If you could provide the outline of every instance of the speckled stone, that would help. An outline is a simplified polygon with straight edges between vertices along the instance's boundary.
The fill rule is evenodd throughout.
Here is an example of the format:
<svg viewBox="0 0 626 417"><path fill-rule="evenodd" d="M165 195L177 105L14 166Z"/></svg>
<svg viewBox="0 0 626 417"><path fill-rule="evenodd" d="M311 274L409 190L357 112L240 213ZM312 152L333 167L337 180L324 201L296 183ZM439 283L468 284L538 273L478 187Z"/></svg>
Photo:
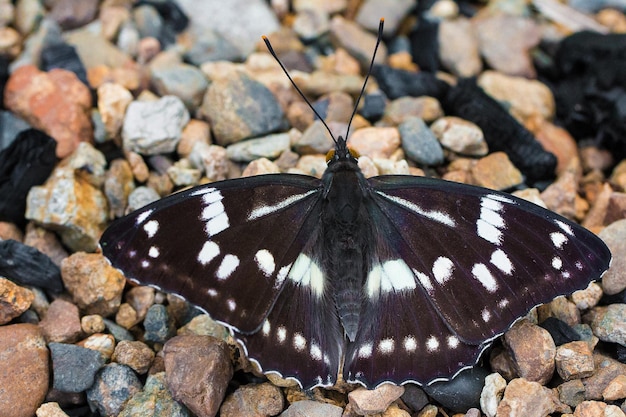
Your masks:
<svg viewBox="0 0 626 417"><path fill-rule="evenodd" d="M146 341L161 343L165 343L169 339L177 333L174 324L174 320L169 315L165 306L161 304L155 304L149 308L143 323L145 330L144 337Z"/></svg>
<svg viewBox="0 0 626 417"><path fill-rule="evenodd" d="M163 65L156 65L156 57L153 61L150 66L152 77L152 82L159 96L172 95L179 97L190 112L194 110L201 104L203 96L208 86L207 80L200 69L194 66L188 64L178 63Z"/></svg>
<svg viewBox="0 0 626 417"><path fill-rule="evenodd" d="M135 394L125 405L123 411L116 417L134 417L141 416L164 417L191 417L190 413L184 406L173 399L167 387L165 373L161 372L147 376L148 377L142 391Z"/></svg>
<svg viewBox="0 0 626 417"><path fill-rule="evenodd" d="M5 278L0 277L0 325L4 325L20 315L29 308L34 298L34 294L29 290L14 283Z"/></svg>
<svg viewBox="0 0 626 417"><path fill-rule="evenodd" d="M110 334L97 333L91 335L84 339L76 343L78 346L93 350L99 352L102 357L106 360L110 360L114 351L115 345L115 340L114 336Z"/></svg>
<svg viewBox="0 0 626 417"><path fill-rule="evenodd" d="M76 305L59 298L53 301L50 305L40 324L47 342L71 343L75 342L82 336L82 329L80 323L79 311Z"/></svg>
<svg viewBox="0 0 626 417"><path fill-rule="evenodd" d="M485 384L481 393L480 402L481 409L487 417L495 417L497 412L498 405L502 398L507 382L501 375L497 373L489 374L485 379Z"/></svg>
<svg viewBox="0 0 626 417"><path fill-rule="evenodd" d="M549 333L544 329L532 324L526 320L522 320L515 324L504 336L504 342L513 360L514 365L518 375L530 381L535 381L545 385L552 377L555 369L555 363L556 347Z"/></svg>
<svg viewBox="0 0 626 417"><path fill-rule="evenodd" d="M567 406L561 403L552 390L549 389L536 382L532 382L520 377L511 381L506 388L503 399L498 405L497 412L497 417L510 417L526 415L529 416L546 416L556 411L565 412L572 412Z"/></svg>
<svg viewBox="0 0 626 417"><path fill-rule="evenodd" d="M280 414L284 407L284 398L281 390L277 387L269 383L251 384L242 386L226 397L220 408L220 415L223 417L250 416L268 416Z"/></svg>
<svg viewBox="0 0 626 417"><path fill-rule="evenodd" d="M591 326L594 334L601 340L607 342L618 343L622 345L626 345L626 304L612 304L607 306L601 306L595 307L583 316L583 321Z"/></svg>
<svg viewBox="0 0 626 417"><path fill-rule="evenodd" d="M87 395L87 400L91 408L97 410L101 415L108 416L118 415L122 410L131 397L142 390L142 385L135 373L129 367L115 363L112 363L107 365L98 372L95 382L91 388L86 391Z"/></svg>
<svg viewBox="0 0 626 417"><path fill-rule="evenodd" d="M626 220L620 220L611 224L602 230L599 235L610 249L613 256L611 267L603 276L602 283L603 290L607 295L616 294L626 289Z"/></svg>
<svg viewBox="0 0 626 417"><path fill-rule="evenodd" d="M481 129L475 124L469 121L453 116L445 116L435 121L430 128L440 142L442 146L462 155L481 156L486 155L488 151L488 147Z"/></svg>
<svg viewBox="0 0 626 417"><path fill-rule="evenodd" d="M507 155L503 152L494 152L482 158L476 162L471 169L471 173L475 184L481 186L497 190L505 190L516 186L522 184L523 178L521 173L511 162Z"/></svg>
<svg viewBox="0 0 626 417"><path fill-rule="evenodd" d="M244 162L249 162L258 158L262 158L275 159L283 152L290 149L290 137L289 133L278 133L258 138L242 141L231 145L226 148L226 154L229 160Z"/></svg>
<svg viewBox="0 0 626 417"><path fill-rule="evenodd" d="M309 400L303 400L292 403L284 412L280 414L280 417L298 417L302 416L315 417L341 417L343 413L343 409L335 405Z"/></svg>
<svg viewBox="0 0 626 417"><path fill-rule="evenodd" d="M112 361L128 366L141 375L145 374L149 370L155 355L154 351L141 341L120 341L115 348L112 358Z"/></svg>
<svg viewBox="0 0 626 417"><path fill-rule="evenodd" d="M397 125L401 123L409 117L419 117L428 123L444 116L443 110L438 100L432 97L422 96L424 97L410 97L406 96L395 99L389 102L384 111L383 120L392 125Z"/></svg>
<svg viewBox="0 0 626 417"><path fill-rule="evenodd" d="M106 363L101 354L97 351L70 344L56 343L49 343L49 347L51 354L53 381L53 388L66 392L78 393L84 391L93 385L96 373Z"/></svg>
<svg viewBox="0 0 626 417"><path fill-rule="evenodd" d="M457 76L464 77L476 76L482 69L482 62L479 51L479 47L477 35L474 26L468 18L460 17L452 20L443 20L439 25L438 38L439 46L439 55L443 66L450 70L451 73Z"/></svg>
<svg viewBox="0 0 626 417"><path fill-rule="evenodd" d="M104 192L107 198L109 205L110 218L121 217L125 214L129 194L135 189L134 179L130 165L125 159L116 159L111 162L110 167L106 174L104 185Z"/></svg>
<svg viewBox="0 0 626 417"><path fill-rule="evenodd" d="M565 381L587 377L591 375L595 369L592 355L593 351L585 341L575 341L561 345L557 348L555 357L556 369L559 375Z"/></svg>
<svg viewBox="0 0 626 417"><path fill-rule="evenodd" d="M401 397L404 392L404 387L391 384L383 384L376 388L377 389L370 390L363 388L358 388L348 394L349 402L357 413L361 415L382 413L388 408L391 403Z"/></svg>
<svg viewBox="0 0 626 417"><path fill-rule="evenodd" d="M348 145L359 153L359 155L367 156L371 158L388 158L398 150L401 144L400 135L398 129L393 127L369 127L355 130L350 136L348 140Z"/></svg>

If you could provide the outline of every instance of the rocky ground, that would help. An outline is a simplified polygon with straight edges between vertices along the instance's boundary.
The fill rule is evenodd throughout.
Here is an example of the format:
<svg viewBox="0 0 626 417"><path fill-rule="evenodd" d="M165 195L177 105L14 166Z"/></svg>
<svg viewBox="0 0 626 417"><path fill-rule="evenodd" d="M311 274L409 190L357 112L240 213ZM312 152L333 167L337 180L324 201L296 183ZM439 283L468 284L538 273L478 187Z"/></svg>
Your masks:
<svg viewBox="0 0 626 417"><path fill-rule="evenodd" d="M624 416L626 411L626 126L624 69L626 65L626 3L622 0L496 0L469 2L389 0L229 0L134 1L130 0L0 0L0 194L0 415L8 417L115 416L421 416ZM612 268L597 283L532 310L489 348L476 367L450 382L428 386L385 384L373 390L347 384L304 391L295 383L271 375L266 380L244 356L227 329L176 296L130 282L103 257L97 243L112 220L186 187L237 177L280 172L321 176L326 167L325 154L334 146L325 128L295 91L259 37L265 33L295 81L337 135L344 135L373 51L380 17L385 17L384 40L375 59L377 64L351 127L349 144L361 155L359 163L365 175L398 174L424 175L511 192L575 221L599 235L613 252Z"/></svg>

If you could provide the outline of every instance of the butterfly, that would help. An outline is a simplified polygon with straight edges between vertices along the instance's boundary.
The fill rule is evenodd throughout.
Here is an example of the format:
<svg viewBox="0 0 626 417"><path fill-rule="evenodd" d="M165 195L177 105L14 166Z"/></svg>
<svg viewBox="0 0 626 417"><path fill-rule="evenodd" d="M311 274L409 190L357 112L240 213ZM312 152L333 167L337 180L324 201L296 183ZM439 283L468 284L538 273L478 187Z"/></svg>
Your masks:
<svg viewBox="0 0 626 417"><path fill-rule="evenodd" d="M248 356L266 372L295 380L304 388L334 385L340 378L372 388L386 382L427 384L452 378L462 370L475 364L486 347L533 307L585 287L608 268L611 256L607 246L590 231L548 210L505 193L438 179L403 175L363 176L355 154L340 135L327 158L327 168L321 179L298 174L271 174L214 182L168 196L115 221L100 238L103 255L129 279L180 295L232 330Z"/></svg>

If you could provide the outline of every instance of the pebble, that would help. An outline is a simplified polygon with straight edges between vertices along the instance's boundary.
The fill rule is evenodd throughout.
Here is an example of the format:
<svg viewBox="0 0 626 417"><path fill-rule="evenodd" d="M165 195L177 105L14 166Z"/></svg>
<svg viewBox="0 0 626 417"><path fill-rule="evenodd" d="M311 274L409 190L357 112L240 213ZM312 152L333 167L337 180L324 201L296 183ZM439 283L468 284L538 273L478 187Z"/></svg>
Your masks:
<svg viewBox="0 0 626 417"><path fill-rule="evenodd" d="M584 378L590 376L594 370L593 351L587 343L583 341L574 341L557 347L555 359L556 369L560 377L565 381Z"/></svg>
<svg viewBox="0 0 626 417"><path fill-rule="evenodd" d="M24 237L24 244L38 250L49 257L53 264L60 268L61 263L68 255L67 251L62 245L54 232L48 230L38 226L34 223L30 222L26 228L26 233Z"/></svg>
<svg viewBox="0 0 626 417"><path fill-rule="evenodd" d="M47 342L70 343L76 342L82 335L82 329L80 323L79 311L77 306L65 300L58 298L51 303L45 315L39 324L41 327L44 335Z"/></svg>
<svg viewBox="0 0 626 417"><path fill-rule="evenodd" d="M142 391L142 385L135 373L127 366L115 363L106 364L98 373L95 382L92 387L87 390L87 400L91 409L95 410L104 416L117 416L123 409L125 405L134 395Z"/></svg>
<svg viewBox="0 0 626 417"><path fill-rule="evenodd" d="M401 143L400 136L398 129L393 127L369 127L355 130L350 136L348 140L348 145L356 151L360 155L367 156L371 158L390 158L399 148Z"/></svg>
<svg viewBox="0 0 626 417"><path fill-rule="evenodd" d="M205 177L210 181L220 181L226 179L229 174L230 165L227 150L221 146L215 145L209 145L203 142L196 142L193 147L189 157L192 164L203 169Z"/></svg>
<svg viewBox="0 0 626 417"><path fill-rule="evenodd" d="M104 321L106 328L114 337L115 341L129 340L133 340L135 339L132 334L126 329L118 325L112 321L104 318Z"/></svg>
<svg viewBox="0 0 626 417"><path fill-rule="evenodd" d="M497 417L530 416L546 416L557 411L564 412L571 412L568 406L561 403L552 390L549 389L536 382L529 381L523 378L518 378L509 382L506 389L502 401L498 404L497 413Z"/></svg>
<svg viewBox="0 0 626 417"><path fill-rule="evenodd" d="M612 304L607 306L601 306L595 307L583 316L583 321L591 326L594 334L601 340L607 342L617 343L622 345L626 345L626 304Z"/></svg>
<svg viewBox="0 0 626 417"><path fill-rule="evenodd" d="M626 398L626 375L618 375L609 383L603 391L602 395L604 400L608 401L612 401L621 400Z"/></svg>
<svg viewBox="0 0 626 417"><path fill-rule="evenodd" d="M5 110L0 110L0 150L7 148L16 138L19 133L32 127L26 122L13 113ZM0 91L3 86L0 82Z"/></svg>
<svg viewBox="0 0 626 417"><path fill-rule="evenodd" d="M334 143L328 131L321 121L316 120L307 127L298 139L293 145L293 150L297 152L300 155L326 153L330 150L334 149Z"/></svg>
<svg viewBox="0 0 626 417"><path fill-rule="evenodd" d="M64 158L72 153L80 142L90 141L93 134L90 115L92 100L90 91L72 72L61 69L53 69L48 72L43 72L31 65L25 65L15 70L11 75L5 89L4 105L34 127L40 129L48 134L57 141L56 155L60 158ZM32 105L33 101L38 103L37 107Z"/></svg>
<svg viewBox="0 0 626 417"><path fill-rule="evenodd" d="M527 380L545 384L552 378L555 368L555 363L556 347L549 333L545 330L525 320L517 322L504 336L504 342L511 356L516 371L519 376Z"/></svg>
<svg viewBox="0 0 626 417"><path fill-rule="evenodd" d="M97 351L71 344L57 343L48 343L51 354L53 382L53 388L65 392L78 393L84 391L93 385L96 374L105 363L105 361L101 354Z"/></svg>
<svg viewBox="0 0 626 417"><path fill-rule="evenodd" d="M558 177L556 181L551 184L541 193L541 197L549 209L567 218L572 219L576 218L577 213L576 206L577 198L578 182L576 174L567 169Z"/></svg>
<svg viewBox="0 0 626 417"><path fill-rule="evenodd" d="M499 373L491 373L485 379L485 384L480 396L480 407L487 417L495 417L496 415L498 405L501 400L507 384L505 379Z"/></svg>
<svg viewBox="0 0 626 417"><path fill-rule="evenodd" d="M163 154L175 151L183 129L190 119L189 113L181 99L175 96L169 95L154 101L133 101L127 107L122 129L123 146L125 150L147 155Z"/></svg>
<svg viewBox="0 0 626 417"><path fill-rule="evenodd" d="M87 337L87 338L80 341L76 344L79 346L99 352L102 357L106 360L110 360L113 354L115 347L115 337L110 334L97 333Z"/></svg>
<svg viewBox="0 0 626 417"><path fill-rule="evenodd" d="M355 17L355 22L364 28L376 34L381 16L381 11L384 10L384 15L385 23L383 32L384 36L393 36L398 30L401 23L414 6L414 3L410 0L366 0L361 4Z"/></svg>
<svg viewBox="0 0 626 417"><path fill-rule="evenodd" d="M248 164L242 173L240 177L246 177L260 175L281 173L280 168L274 163L266 158L260 158L253 161Z"/></svg>
<svg viewBox="0 0 626 417"><path fill-rule="evenodd" d="M102 316L98 315L86 315L81 317L81 329L86 335L90 335L103 332L105 329L105 325Z"/></svg>
<svg viewBox="0 0 626 417"><path fill-rule="evenodd" d="M579 153L578 145L569 132L561 127L557 126L550 122L542 120L531 129L537 140L547 152L550 152L556 156L557 160L556 174L558 176L565 172L578 157Z"/></svg>
<svg viewBox="0 0 626 417"><path fill-rule="evenodd" d="M623 417L625 416L624 412L620 410L620 408L615 405L608 405L605 403L597 401L584 401L575 408L574 417Z"/></svg>
<svg viewBox="0 0 626 417"><path fill-rule="evenodd" d="M186 324L177 330L177 335L198 335L211 336L225 341L229 338L230 334L227 328L211 319L207 314L201 314L194 317Z"/></svg>
<svg viewBox="0 0 626 417"><path fill-rule="evenodd" d="M482 69L482 62L479 51L479 45L478 40L474 26L470 20L462 17L452 20L443 20L439 25L438 37L439 47L439 55L442 65L453 74L459 77L470 77L478 75Z"/></svg>
<svg viewBox="0 0 626 417"><path fill-rule="evenodd" d="M480 407L480 397L484 384L485 379L490 372L483 366L477 365L459 373L450 381L435 382L427 386L423 386L424 391L433 399L445 407L455 412L464 412L470 408L476 407Z"/></svg>
<svg viewBox="0 0 626 417"><path fill-rule="evenodd" d="M404 384L405 392L402 394L401 399L406 406L413 412L417 412L423 408L427 405L429 400L425 392L421 388L414 384Z"/></svg>
<svg viewBox="0 0 626 417"><path fill-rule="evenodd" d="M407 117L398 127L402 144L402 148L408 157L420 165L434 166L442 164L444 160L444 155L441 146L436 137L421 118L417 117Z"/></svg>
<svg viewBox="0 0 626 417"><path fill-rule="evenodd" d="M190 412L182 405L173 399L168 389L164 372L160 372L148 376L142 391L135 393L129 401L125 405L123 411L116 417L132 417L141 416L164 417L191 417Z"/></svg>
<svg viewBox="0 0 626 417"><path fill-rule="evenodd" d="M125 300L135 311L139 320L143 320L145 317L149 308L154 304L155 298L155 289L147 286L136 286L129 289L125 294Z"/></svg>
<svg viewBox="0 0 626 417"><path fill-rule="evenodd" d="M177 161L167 169L167 174L175 186L192 186L197 185L202 175L202 170L194 168L189 160L182 158Z"/></svg>
<svg viewBox="0 0 626 417"><path fill-rule="evenodd" d="M127 303L122 303L117 311L115 315L115 322L126 329L130 329L134 326L140 322L136 310L132 306Z"/></svg>
<svg viewBox="0 0 626 417"><path fill-rule="evenodd" d="M46 3L52 7L49 11L48 16L52 18L65 30L78 28L92 21L97 15L99 2L96 0L76 1L64 0L57 0Z"/></svg>
<svg viewBox="0 0 626 417"><path fill-rule="evenodd" d="M353 57L357 59L362 65L368 66L372 58L376 43L376 36L366 31L355 22L347 20L339 15L335 15L330 22L330 29L329 34L331 39L335 44L344 49ZM384 64L387 57L387 47L381 42L373 62L380 64Z"/></svg>
<svg viewBox="0 0 626 417"><path fill-rule="evenodd" d="M198 68L189 64L179 63L156 65L158 59L158 55L152 62L150 66L152 78L151 80L157 93L161 96L173 95L181 99L189 111L196 109L201 104L205 92L208 87L208 82L201 70Z"/></svg>
<svg viewBox="0 0 626 417"><path fill-rule="evenodd" d="M263 383L261 384L251 384L242 386L226 397L219 410L220 416L225 417L247 416L252 417L261 417L278 415L284 408L284 398L281 389L269 383Z"/></svg>
<svg viewBox="0 0 626 417"><path fill-rule="evenodd" d="M149 308L143 323L145 328L144 339L147 341L159 343L164 343L169 339L176 334L176 331L173 318L171 318L165 306L161 304L154 304Z"/></svg>
<svg viewBox="0 0 626 417"><path fill-rule="evenodd" d="M348 394L348 400L350 405L357 414L363 415L383 413L389 406L393 402L400 398L404 393L404 387L391 384L383 384L376 388L377 389L370 390L363 388L358 388Z"/></svg>
<svg viewBox="0 0 626 417"><path fill-rule="evenodd" d="M538 307L537 310L539 323L543 321L544 317L553 317L558 319L571 326L580 323L580 311L577 309L575 304L563 296L561 296L556 298L551 302Z"/></svg>
<svg viewBox="0 0 626 417"><path fill-rule="evenodd" d="M233 371L228 348L225 342L208 336L176 336L168 341L163 348L167 382L168 387L174 399L181 402L195 414L212 416L217 413L226 393L229 382L233 376Z"/></svg>
<svg viewBox="0 0 626 417"><path fill-rule="evenodd" d="M616 294L626 289L626 219L614 222L602 230L599 235L609 248L613 256L611 266L607 272L602 276L602 288L604 293L609 295Z"/></svg>
<svg viewBox="0 0 626 417"><path fill-rule="evenodd" d="M227 158L233 161L244 162L249 162L259 158L277 159L283 151L290 149L290 133L278 133L258 138L250 139L229 145L226 149Z"/></svg>
<svg viewBox="0 0 626 417"><path fill-rule="evenodd" d="M115 348L115 350L111 359L113 361L128 366L140 375L147 373L150 368L155 355L154 351L141 341L120 341Z"/></svg>
<svg viewBox="0 0 626 417"><path fill-rule="evenodd" d="M482 156L487 154L488 148L482 130L475 124L466 120L453 116L446 116L436 120L430 127L432 131L443 147L462 155L475 156Z"/></svg>
<svg viewBox="0 0 626 417"><path fill-rule="evenodd" d="M29 308L34 298L34 294L26 288L20 286L5 278L0 277L0 326L8 323L13 319L19 316Z"/></svg>
<svg viewBox="0 0 626 417"><path fill-rule="evenodd" d="M602 400L602 393L613 379L618 376L626 374L626 364L621 363L613 359L595 352L594 356L595 372L589 377L583 380L585 388L585 399L592 400Z"/></svg>
<svg viewBox="0 0 626 417"><path fill-rule="evenodd" d="M144 186L139 186L129 195L128 200L128 204L126 212L129 213L145 206L155 201L159 200L162 197L152 188Z"/></svg>
<svg viewBox="0 0 626 417"><path fill-rule="evenodd" d="M132 94L123 86L117 83L112 82L108 82L100 85L97 89L97 94L98 98L97 105L106 132L107 138L114 139L119 138L123 124L126 110L129 105L133 100Z"/></svg>
<svg viewBox="0 0 626 417"><path fill-rule="evenodd" d="M563 403L571 407L575 407L582 402L585 398L585 387L583 383L580 379L576 379L568 381L561 384L556 388L559 396L559 400Z"/></svg>
<svg viewBox="0 0 626 417"><path fill-rule="evenodd" d="M32 187L27 199L27 209L25 215L28 220L33 220L47 228L55 229L60 235L64 244L74 251L80 250L95 251L98 245L98 241L105 228L108 217L106 196L100 190L87 182L71 167L60 166L55 169L50 177L43 186Z"/></svg>
<svg viewBox="0 0 626 417"><path fill-rule="evenodd" d="M182 131L181 138L178 144L176 151L181 157L189 157L197 143L199 142L203 144L209 145L211 141L210 125L204 121L192 118Z"/></svg>
<svg viewBox="0 0 626 417"><path fill-rule="evenodd" d="M303 416L314 417L341 417L343 413L343 409L336 405L309 400L303 400L292 403L279 417L299 417Z"/></svg>
<svg viewBox="0 0 626 417"><path fill-rule="evenodd" d="M59 268L47 256L36 249L14 240L0 240L0 275L9 279L19 285L26 286L33 286L50 290L55 293L60 293L63 289L63 285Z"/></svg>
<svg viewBox="0 0 626 417"><path fill-rule="evenodd" d="M570 297L572 301L576 306L578 310L587 310L597 305L602 297L603 293L603 287L599 284L595 282L591 282L586 289L577 291L573 293Z"/></svg>
<svg viewBox="0 0 626 417"><path fill-rule="evenodd" d="M328 14L318 9L304 9L297 13L293 22L293 31L304 41L313 41L328 31L330 26Z"/></svg>
<svg viewBox="0 0 626 417"><path fill-rule="evenodd" d="M393 100L386 106L382 120L392 125L398 125L403 122L408 118L417 117L428 123L437 119L443 117L444 113L438 100L432 97L423 96L421 97L411 97L405 96Z"/></svg>
<svg viewBox="0 0 626 417"><path fill-rule="evenodd" d="M236 72L229 72L226 77L213 81L207 90L199 111L210 123L217 145L225 146L234 143L246 138L263 136L285 127L285 117L283 111L275 97L266 86L242 73Z"/></svg>
<svg viewBox="0 0 626 417"><path fill-rule="evenodd" d="M62 409L57 402L46 402L39 407L36 411L36 417L69 417Z"/></svg>
<svg viewBox="0 0 626 417"><path fill-rule="evenodd" d="M529 51L538 45L541 39L541 29L533 20L523 17L504 14L497 14L490 17L480 18L473 21L478 36L481 53L488 65L495 70L508 75L521 76L532 79L537 77ZM505 49L501 45L506 45Z"/></svg>
<svg viewBox="0 0 626 417"><path fill-rule="evenodd" d="M523 177L521 173L511 162L507 155L503 152L494 152L479 160L471 167L471 172L475 185L497 190L505 190L519 185L523 183Z"/></svg>
<svg viewBox="0 0 626 417"><path fill-rule="evenodd" d="M110 164L109 170L106 171L103 190L109 204L109 215L111 218L122 217L125 213L129 196L135 188L134 178L130 164L124 159L115 159Z"/></svg>
<svg viewBox="0 0 626 417"><path fill-rule="evenodd" d="M13 223L8 222L4 221L0 221L0 239L5 240L14 240L19 242L23 242L24 238L24 234L18 226Z"/></svg>
<svg viewBox="0 0 626 417"><path fill-rule="evenodd" d="M76 304L88 314L98 314L105 317L115 313L120 306L122 294L126 281L121 272L115 268L100 254L90 254L82 252L76 252L62 262L61 272L64 284Z"/></svg>
<svg viewBox="0 0 626 417"><path fill-rule="evenodd" d="M541 327L548 331L555 344L557 347L570 342L581 340L581 337L577 331L567 323L564 321L555 317L548 317L544 320L539 319Z"/></svg>

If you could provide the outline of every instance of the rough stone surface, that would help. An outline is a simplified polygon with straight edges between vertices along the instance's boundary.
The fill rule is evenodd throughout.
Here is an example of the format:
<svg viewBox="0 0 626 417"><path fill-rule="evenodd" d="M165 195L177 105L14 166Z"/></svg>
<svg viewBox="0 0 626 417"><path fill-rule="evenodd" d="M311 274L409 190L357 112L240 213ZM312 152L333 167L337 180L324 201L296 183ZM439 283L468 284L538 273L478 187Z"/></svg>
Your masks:
<svg viewBox="0 0 626 417"><path fill-rule="evenodd" d="M97 314L106 317L114 313L120 305L122 294L125 284L125 279L121 272L110 265L106 259L100 254L89 254L78 251L63 261L61 270L64 284L72 296L75 303L89 314Z"/></svg>
<svg viewBox="0 0 626 417"><path fill-rule="evenodd" d="M467 77L476 76L482 69L482 62L479 51L478 39L474 27L469 19L461 17L453 20L444 19L439 26L438 39L440 46L439 53L442 64L447 68L455 75L461 77Z"/></svg>
<svg viewBox="0 0 626 417"><path fill-rule="evenodd" d="M135 374L129 367L115 363L112 363L107 365L98 372L95 382L91 388L87 390L87 399L90 407L96 410L103 416L117 416L122 410L131 397L142 390L141 383Z"/></svg>
<svg viewBox="0 0 626 417"><path fill-rule="evenodd" d="M135 189L135 185L131 167L129 163L123 159L116 159L111 162L110 167L106 174L104 185L104 190L109 206L109 214L112 218L121 217L125 214L129 194Z"/></svg>
<svg viewBox="0 0 626 417"><path fill-rule="evenodd" d="M559 400L565 404L569 405L571 407L575 407L583 401L585 400L585 389L584 385L580 379L576 379L569 381L565 382L557 387L557 389L559 396Z"/></svg>
<svg viewBox="0 0 626 417"><path fill-rule="evenodd" d="M51 354L53 381L53 388L60 391L78 393L84 391L92 386L94 382L96 373L104 365L105 361L100 352L75 345L59 343L49 343L49 347Z"/></svg>
<svg viewBox="0 0 626 417"><path fill-rule="evenodd" d="M228 384L233 375L233 370L228 349L225 343L209 336L176 336L166 343L163 350L168 386L174 399L185 404L194 414L212 416L216 414L224 398Z"/></svg>
<svg viewBox="0 0 626 417"><path fill-rule="evenodd" d="M255 384L245 385L239 388L233 393L226 397L220 408L220 415L223 417L234 417L238 416L261 417L277 415L284 409L284 396L279 388L269 383L262 384Z"/></svg>
<svg viewBox="0 0 626 417"><path fill-rule="evenodd" d="M280 417L300 417L304 416L315 417L341 417L343 412L342 408L335 405L322 403L309 400L303 400L292 403L284 412L280 414Z"/></svg>
<svg viewBox="0 0 626 417"><path fill-rule="evenodd" d="M506 385L506 380L498 373L489 374L485 379L485 384L480 397L480 403L481 409L487 417L495 417L496 415L498 405L502 398Z"/></svg>
<svg viewBox="0 0 626 417"><path fill-rule="evenodd" d="M599 235L607 245L613 255L611 266L607 272L603 276L602 283L603 291L607 294L617 294L626 288L626 219L614 222L602 230Z"/></svg>
<svg viewBox="0 0 626 417"><path fill-rule="evenodd" d="M538 383L521 378L511 380L504 393L504 396L497 409L497 417L503 417L526 416L545 417L558 410L565 411L568 407L561 404L552 391Z"/></svg>
<svg viewBox="0 0 626 417"><path fill-rule="evenodd" d="M143 391L137 393L125 404L123 411L116 417L133 417L142 416L165 417L191 417L190 412L181 404L175 401L167 388L165 372L160 372L148 376Z"/></svg>
<svg viewBox="0 0 626 417"><path fill-rule="evenodd" d="M232 144L226 148L226 154L229 160L243 162L249 162L259 158L276 159L283 152L290 148L290 137L289 133L278 133L263 137L251 139Z"/></svg>
<svg viewBox="0 0 626 417"><path fill-rule="evenodd" d="M101 356L107 360L110 360L114 351L115 347L115 337L110 334L97 333L87 337L87 338L80 341L76 344L79 346L99 352Z"/></svg>
<svg viewBox="0 0 626 417"><path fill-rule="evenodd" d="M141 341L120 341L115 348L112 358L112 361L128 366L140 375L144 374L149 370L155 355L154 351Z"/></svg>
<svg viewBox="0 0 626 417"><path fill-rule="evenodd" d="M619 362L614 359L596 353L594 356L594 365L596 370L593 375L582 380L585 388L585 399L590 400L602 400L602 393L615 377L622 375L626 375L626 365Z"/></svg>
<svg viewBox="0 0 626 417"><path fill-rule="evenodd" d="M432 97L408 97L404 96L396 99L388 103L384 110L383 121L393 125L397 125L403 122L406 118L413 117L419 117L428 123L444 116L443 110L438 100Z"/></svg>
<svg viewBox="0 0 626 417"><path fill-rule="evenodd" d="M401 397L404 392L404 387L390 384L384 384L373 390L368 390L363 388L359 388L349 393L348 396L349 402L357 413L361 415L382 413L388 408L391 403Z"/></svg>
<svg viewBox="0 0 626 417"><path fill-rule="evenodd" d="M402 143L402 148L408 157L417 163L423 165L438 165L444 162L444 155L441 146L432 132L421 118L415 117L408 117L398 127Z"/></svg>
<svg viewBox="0 0 626 417"><path fill-rule="evenodd" d="M480 156L486 155L488 151L488 147L481 129L473 123L454 116L446 116L437 120L431 125L431 129L440 142L442 146L462 155Z"/></svg>
<svg viewBox="0 0 626 417"><path fill-rule="evenodd" d="M398 128L390 128L369 127L356 130L350 136L347 144L361 155L367 156L371 158L389 158L399 147L401 143Z"/></svg>
<svg viewBox="0 0 626 417"><path fill-rule="evenodd" d="M595 307L588 312L583 318L584 322L590 325L595 335L601 340L607 342L618 343L622 345L626 345L626 304L610 304L612 305Z"/></svg>
<svg viewBox="0 0 626 417"><path fill-rule="evenodd" d="M44 336L48 342L71 343L77 341L82 334L82 329L80 323L79 311L77 306L69 302L59 298L51 303L44 317L40 323Z"/></svg>
<svg viewBox="0 0 626 417"><path fill-rule="evenodd" d="M144 339L147 341L159 343L164 343L169 339L176 334L174 319L168 312L165 306L161 304L155 304L149 308L143 323L145 328Z"/></svg>
<svg viewBox="0 0 626 417"><path fill-rule="evenodd" d="M36 411L36 417L69 417L61 408L57 402L46 402L39 407Z"/></svg>
<svg viewBox="0 0 626 417"><path fill-rule="evenodd" d="M19 417L32 416L44 400L49 387L49 366L48 351L41 331L36 325L28 324L13 324L15 325L0 326L0 375L0 414L4 417Z"/></svg>
<svg viewBox="0 0 626 417"><path fill-rule="evenodd" d="M523 180L522 174L511 162L507 155L502 152L494 152L478 160L471 168L471 173L475 184L480 186L497 190L505 190L521 184Z"/></svg>
<svg viewBox="0 0 626 417"><path fill-rule="evenodd" d="M573 379L578 379L590 376L594 370L593 351L585 341L575 341L561 345L557 349L555 359L556 369L561 378L566 381Z"/></svg>
<svg viewBox="0 0 626 417"><path fill-rule="evenodd" d="M604 400L608 401L612 401L621 400L626 398L626 375L618 375L609 383L603 391L602 395Z"/></svg>
<svg viewBox="0 0 626 417"><path fill-rule="evenodd" d="M29 308L34 299L34 295L31 291L12 282L7 279L0 277L0 325L4 325L20 315Z"/></svg>
<svg viewBox="0 0 626 417"><path fill-rule="evenodd" d="M513 363L518 375L528 380L545 384L552 378L555 368L555 363L556 347L548 332L540 327L532 324L526 320L522 320L512 327L504 336L504 341L508 351L513 359Z"/></svg>
<svg viewBox="0 0 626 417"><path fill-rule="evenodd" d="M133 98L132 94L122 85L115 83L104 83L98 87L97 91L98 97L98 101L97 106L101 117L104 124L107 137L112 139L119 138L121 129L124 121L124 116L128 105L132 102Z"/></svg>

